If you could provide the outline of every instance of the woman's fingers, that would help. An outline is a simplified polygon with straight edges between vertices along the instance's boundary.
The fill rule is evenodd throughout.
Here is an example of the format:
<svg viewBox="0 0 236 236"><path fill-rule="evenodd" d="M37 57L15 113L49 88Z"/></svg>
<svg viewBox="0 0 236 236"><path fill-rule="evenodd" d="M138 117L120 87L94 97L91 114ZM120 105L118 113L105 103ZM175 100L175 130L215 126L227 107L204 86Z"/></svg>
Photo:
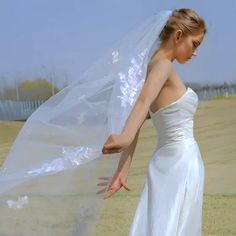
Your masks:
<svg viewBox="0 0 236 236"><path fill-rule="evenodd" d="M108 182L104 182L102 183L98 183L97 186L107 186Z"/></svg>
<svg viewBox="0 0 236 236"><path fill-rule="evenodd" d="M111 149L107 148L103 148L102 153L105 154L119 153L123 150L119 148L113 148Z"/></svg>
<svg viewBox="0 0 236 236"><path fill-rule="evenodd" d="M97 186L106 186L106 187L96 193L102 193L106 192L104 198L105 199L110 197L116 192L123 186L127 191L131 191L131 189L127 184L125 179L121 178L117 175L115 175L111 177L99 177L100 180L103 180L103 182L97 184Z"/></svg>
<svg viewBox="0 0 236 236"><path fill-rule="evenodd" d="M109 142L111 143L105 143L104 146L105 149L112 149L116 148L116 144L113 142Z"/></svg>
<svg viewBox="0 0 236 236"><path fill-rule="evenodd" d="M98 193L103 193L107 191L107 189L113 190L109 188L111 187L110 185L108 188L106 187L96 192L96 193L100 194ZM103 185L100 185L102 186L107 186L108 183L107 183ZM98 185L100 186L99 184Z"/></svg>
<svg viewBox="0 0 236 236"><path fill-rule="evenodd" d="M111 139L111 135L106 142L103 147L103 151L112 149L116 148L116 144L112 138Z"/></svg>
<svg viewBox="0 0 236 236"><path fill-rule="evenodd" d="M117 189L109 187L108 190L105 195L104 199L109 198L121 188L115 188ZM122 183L123 187L128 191L131 191L131 187L130 189L126 183Z"/></svg>
<svg viewBox="0 0 236 236"><path fill-rule="evenodd" d="M96 192L96 194L98 194L106 192L106 188L105 188L103 189L102 189Z"/></svg>
<svg viewBox="0 0 236 236"><path fill-rule="evenodd" d="M122 135L111 134L108 138L103 147L102 152L103 154L118 153L120 152L127 146Z"/></svg>
<svg viewBox="0 0 236 236"><path fill-rule="evenodd" d="M107 198L111 197L114 193L118 191L118 189L112 189L112 188L108 190L105 195L105 198Z"/></svg>
<svg viewBox="0 0 236 236"><path fill-rule="evenodd" d="M104 180L107 182L102 182L97 184L97 186L107 186L110 182L112 178L113 177L100 177L97 179ZM98 194L106 192L107 187L106 187L96 192ZM110 187L111 186L108 187L109 189Z"/></svg>
<svg viewBox="0 0 236 236"><path fill-rule="evenodd" d="M123 187L128 191L131 191L131 187L130 189L126 183L123 183Z"/></svg>
<svg viewBox="0 0 236 236"><path fill-rule="evenodd" d="M102 152L104 154L109 154L114 152L115 150L114 149L110 149L105 147L103 147Z"/></svg>
<svg viewBox="0 0 236 236"><path fill-rule="evenodd" d="M100 177L97 179L106 180L108 181L112 178L110 177Z"/></svg>

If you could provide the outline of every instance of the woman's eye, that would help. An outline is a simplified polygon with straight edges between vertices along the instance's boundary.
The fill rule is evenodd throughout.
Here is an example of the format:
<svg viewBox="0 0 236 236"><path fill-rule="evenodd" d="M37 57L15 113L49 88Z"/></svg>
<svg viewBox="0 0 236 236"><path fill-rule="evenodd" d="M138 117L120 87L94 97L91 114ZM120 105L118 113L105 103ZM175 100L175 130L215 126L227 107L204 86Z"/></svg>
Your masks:
<svg viewBox="0 0 236 236"><path fill-rule="evenodd" d="M193 46L196 48L198 45L197 44L193 42Z"/></svg>

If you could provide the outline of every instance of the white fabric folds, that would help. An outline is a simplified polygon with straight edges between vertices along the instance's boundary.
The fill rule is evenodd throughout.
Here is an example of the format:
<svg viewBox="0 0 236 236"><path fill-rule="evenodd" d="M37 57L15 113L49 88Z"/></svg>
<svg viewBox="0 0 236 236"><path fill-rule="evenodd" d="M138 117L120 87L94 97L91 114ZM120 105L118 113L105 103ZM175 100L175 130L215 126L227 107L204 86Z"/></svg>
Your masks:
<svg viewBox="0 0 236 236"><path fill-rule="evenodd" d="M158 36L172 12L168 11L162 11L146 21L139 27L131 32L121 40L103 57L99 60L85 73L67 87L52 97L43 104L30 116L18 135L0 172L0 235L8 236L22 235L26 236L39 235L44 236L55 235L59 236L70 235L83 236L91 235L93 229L99 216L99 212L104 201L102 194L98 195L98 178L102 176L111 176L116 168L121 154L103 155L101 151L104 143L111 133L121 133L127 119L133 107L145 81L147 67L150 57L158 47Z"/></svg>

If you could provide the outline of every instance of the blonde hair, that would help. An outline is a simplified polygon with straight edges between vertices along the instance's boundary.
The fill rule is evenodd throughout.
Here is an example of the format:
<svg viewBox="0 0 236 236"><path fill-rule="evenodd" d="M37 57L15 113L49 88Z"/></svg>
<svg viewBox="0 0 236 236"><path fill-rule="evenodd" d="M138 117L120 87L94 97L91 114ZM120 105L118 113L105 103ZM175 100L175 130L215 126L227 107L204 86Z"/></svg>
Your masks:
<svg viewBox="0 0 236 236"><path fill-rule="evenodd" d="M162 43L164 43L169 39L171 34L175 31L180 29L183 33L184 38L185 37L189 35L198 35L198 34L203 32L205 34L207 31L206 26L204 21L194 10L186 8L183 8L179 9L175 9L172 13L166 24L163 29L159 35L159 38Z"/></svg>

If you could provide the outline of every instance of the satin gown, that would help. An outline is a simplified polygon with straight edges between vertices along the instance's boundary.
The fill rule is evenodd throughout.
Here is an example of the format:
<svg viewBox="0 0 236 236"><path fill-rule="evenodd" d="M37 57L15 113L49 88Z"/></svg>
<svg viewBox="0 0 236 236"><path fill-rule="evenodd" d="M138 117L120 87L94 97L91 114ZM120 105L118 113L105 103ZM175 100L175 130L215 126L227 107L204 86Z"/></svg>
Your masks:
<svg viewBox="0 0 236 236"><path fill-rule="evenodd" d="M202 210L204 183L204 165L198 145L193 134L193 119L199 102L198 95L189 86L185 93L177 100L153 113L150 111L151 118L154 125L158 132L159 140L156 148L149 163L148 170L143 190L140 197L130 230L129 236L197 236L201 235L202 221Z"/></svg>

